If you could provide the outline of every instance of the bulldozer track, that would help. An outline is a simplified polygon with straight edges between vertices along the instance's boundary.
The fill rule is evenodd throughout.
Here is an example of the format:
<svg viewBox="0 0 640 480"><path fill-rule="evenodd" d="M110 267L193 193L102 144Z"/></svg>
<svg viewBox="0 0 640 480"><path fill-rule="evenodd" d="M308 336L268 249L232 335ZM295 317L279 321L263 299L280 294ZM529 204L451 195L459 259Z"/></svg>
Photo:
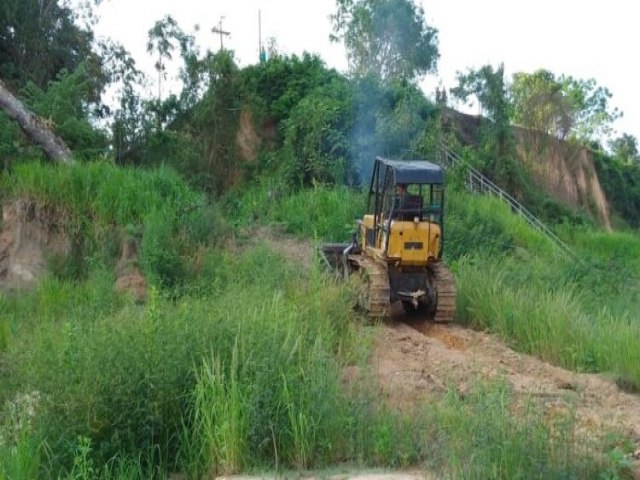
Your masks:
<svg viewBox="0 0 640 480"><path fill-rule="evenodd" d="M390 309L390 290L388 273L386 267L378 263L372 259L360 256L354 256L350 258L356 265L364 281L364 290L359 301L362 307L367 313L370 319L374 320L382 320L389 317Z"/></svg>
<svg viewBox="0 0 640 480"><path fill-rule="evenodd" d="M433 320L438 323L450 323L454 321L456 308L456 290L454 277L445 265L441 263L436 263L429 266L433 275L433 280L437 295L437 309Z"/></svg>
<svg viewBox="0 0 640 480"><path fill-rule="evenodd" d="M350 261L359 272L363 280L363 290L358 301L360 307L364 309L372 320L386 319L390 317L390 293L389 276L386 266L377 262L373 259L358 255L350 256ZM456 304L456 290L454 277L447 267L440 262L429 266L432 275L432 279L437 293L437 308L432 321L445 324L453 322L455 318Z"/></svg>

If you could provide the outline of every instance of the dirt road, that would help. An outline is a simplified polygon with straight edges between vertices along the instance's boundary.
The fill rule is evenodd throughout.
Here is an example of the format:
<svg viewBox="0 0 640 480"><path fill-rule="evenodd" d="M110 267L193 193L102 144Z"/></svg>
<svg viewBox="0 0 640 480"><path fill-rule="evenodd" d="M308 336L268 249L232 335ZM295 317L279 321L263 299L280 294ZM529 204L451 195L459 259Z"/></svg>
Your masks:
<svg viewBox="0 0 640 480"><path fill-rule="evenodd" d="M517 397L539 400L546 409L562 409L575 408L580 430L591 436L612 428L621 431L640 444L640 396L622 392L614 382L599 374L579 374L549 364L534 357L516 352L507 346L495 336L454 325L440 325L421 321L413 328L405 323L401 314L396 314L391 322L379 329L372 365L377 370L381 386L392 405L403 407L439 394L452 387L463 394L478 381L501 378L508 381Z"/></svg>

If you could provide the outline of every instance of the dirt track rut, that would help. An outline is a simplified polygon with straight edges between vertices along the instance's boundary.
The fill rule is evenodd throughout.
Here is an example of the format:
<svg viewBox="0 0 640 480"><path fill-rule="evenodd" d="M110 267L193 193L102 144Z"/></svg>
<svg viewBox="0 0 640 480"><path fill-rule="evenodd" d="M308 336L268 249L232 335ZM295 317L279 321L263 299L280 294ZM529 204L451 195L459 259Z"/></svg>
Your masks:
<svg viewBox="0 0 640 480"><path fill-rule="evenodd" d="M579 374L549 364L535 357L514 351L493 335L475 331L456 325L421 324L419 331L399 321L395 320L379 329L373 361L382 387L391 404L403 407L445 392L449 388L456 388L462 395L478 381L504 379L511 385L515 394L522 398L539 399L546 410L575 408L580 432L590 436L599 434L608 429L617 429L640 444L640 397L621 391L613 381L600 374Z"/></svg>

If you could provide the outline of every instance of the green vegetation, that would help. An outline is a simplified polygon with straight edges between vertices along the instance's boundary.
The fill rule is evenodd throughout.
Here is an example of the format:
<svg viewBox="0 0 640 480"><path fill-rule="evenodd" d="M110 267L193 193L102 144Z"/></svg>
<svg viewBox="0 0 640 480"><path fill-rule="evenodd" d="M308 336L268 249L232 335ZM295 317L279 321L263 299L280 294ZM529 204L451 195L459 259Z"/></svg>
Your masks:
<svg viewBox="0 0 640 480"><path fill-rule="evenodd" d="M346 241L350 239L353 232L354 219L362 216L365 208L366 197L358 190L345 187L329 187L318 184L311 189L293 191L285 185L275 182L262 183L242 192L230 192L223 200L224 208L235 212L233 220L238 226L249 226L255 223L281 225L285 232L301 237L330 241Z"/></svg>
<svg viewBox="0 0 640 480"><path fill-rule="evenodd" d="M477 386L468 398L463 399L451 392L430 413L432 424L445 427L438 431L434 431L431 436L438 441L432 447L443 463L445 472L455 478L572 478L595 478L604 466L595 464L585 455L591 447L584 449L577 445L566 441L572 433L573 418L570 414L552 420L550 428L540 421L541 412L533 402L516 406L508 387L500 382L491 385ZM624 473L624 469L612 463L612 475Z"/></svg>
<svg viewBox="0 0 640 480"><path fill-rule="evenodd" d="M114 266L125 240L132 239L139 247L139 260L145 273L153 283L174 287L187 278L189 268L187 264L196 246L209 244L225 235L225 226L217 212L204 195L193 190L171 169L161 168L147 171L128 168L121 168L105 163L90 163L77 168L68 168L52 165L42 165L34 162L17 165L13 172L0 180L5 199L18 198L29 201L49 225L62 227L79 251L77 255L66 260L73 265L62 265L59 270L68 270L72 276L87 271L89 261L99 261L106 266Z"/></svg>
<svg viewBox="0 0 640 480"><path fill-rule="evenodd" d="M65 299L67 283L51 282L26 303L8 298L6 305L12 322L12 336L7 353L12 368L9 376L17 392L27 387L38 392L34 433L47 441L48 461L53 469L71 465L77 438L90 438L93 451L91 458L97 465L119 456L134 458L140 454L147 460L175 469L184 454L187 468L218 468L218 459L199 458L198 452L207 453L207 423L200 425L200 415L211 414L197 392L207 385L207 368L226 373L216 379L235 378L242 386L242 391L229 392L228 403L240 393L245 401L251 429L243 432L247 450L241 454L254 462L271 457L273 447L286 456L292 447L286 408L287 385L295 386L295 396L288 403L298 416L308 418L320 443L324 443L326 411L334 410L338 396L331 393L330 383L338 377L333 351L353 351L354 325L346 320L348 293L336 286L324 288L320 276L313 279L301 290L299 276L279 256L260 248L237 258L222 252L212 252L202 265L209 273L200 288L210 294L184 297L175 302L153 291L144 309L98 291L91 295L105 298L102 302ZM60 306L58 312L37 315L43 298L53 298ZM111 291L112 283L91 281L84 288ZM224 382L209 392L224 396L228 385ZM94 310L63 307L76 302ZM34 319L38 326L36 336L31 334ZM272 430L278 434L275 446L271 441ZM188 429L188 438L180 438L184 429ZM221 416L215 422L232 421Z"/></svg>
<svg viewBox="0 0 640 480"><path fill-rule="evenodd" d="M87 221L96 222L101 225L123 225L140 223L152 212L165 208L178 213L202 202L205 198L189 188L172 170L162 168L148 171L132 169L119 168L105 162L84 165L80 168L67 168L35 163L17 165L12 173L3 177L2 190L7 198L24 198L52 205L65 210L78 222Z"/></svg>
<svg viewBox="0 0 640 480"><path fill-rule="evenodd" d="M624 228L626 224L636 229L640 226L640 162L630 163L621 158L610 158L601 152L594 156L599 180L617 216L618 227Z"/></svg>
<svg viewBox="0 0 640 480"><path fill-rule="evenodd" d="M76 11L66 5L41 9L36 1L9 1L0 18L0 50L0 74L30 109L44 118L80 159L111 158L119 165L170 166L182 174L189 183L215 197L258 176L270 176L277 170L290 186L298 188L320 183L356 185L367 180L373 155L407 158L431 157L433 152L420 146L435 144L439 111L415 84L416 78L434 71L439 57L437 29L426 22L427 12L409 0L338 1L332 18L334 38L345 40L356 76L346 76L327 68L321 58L309 54L284 56L273 50L266 62L239 69L232 51L200 51L193 33L186 32L169 15L158 21L148 32L148 52L156 61L158 94L146 99L138 93L146 80L125 48L108 41L93 45L92 1ZM463 143L477 145L476 166L549 221L560 221L571 216L540 194L520 164L511 130L512 124L574 140L597 150L620 112L609 105L612 94L593 79L584 80L543 70L517 73L510 84L501 67L487 65L460 75L452 95L466 100L475 95L488 118L474 139L467 136ZM602 183L619 219L617 225L636 227L638 206L636 139L627 134L609 143L613 155L599 154L599 171L605 178ZM7 117L0 113L0 165L4 170L40 154ZM183 89L175 94L162 94L164 69L170 61L178 64ZM100 96L108 84L115 88L119 104L106 106ZM98 119L107 120L108 128L98 128ZM440 104L446 105L444 92Z"/></svg>
<svg viewBox="0 0 640 480"><path fill-rule="evenodd" d="M544 238L528 228L522 220L512 215L508 208L496 200L473 197L465 193L457 193L449 203L448 246L447 254L453 261L459 287L458 307L460 320L474 327L494 331L516 348L570 369L591 372L609 372L622 382L636 389L640 386L640 325L636 320L640 299L640 264L634 253L640 249L640 238L630 233L604 233L589 229L565 228L564 232L575 250L578 260L562 257Z"/></svg>
<svg viewBox="0 0 640 480"><path fill-rule="evenodd" d="M48 259L50 273L30 292L0 292L0 479L164 478L175 472L193 479L240 472L306 470L339 466L397 468L420 466L456 478L622 478L629 473L624 438L584 440L572 412L549 416L536 400L516 395L504 379L471 386L463 393L450 386L442 396L401 411L387 403L369 366L376 326L365 325L353 310L357 288L325 274L317 261L305 266L260 242L265 228L280 229L304 242L348 240L365 207L365 193L374 156L433 159L435 144L444 137L460 147L461 155L543 216L575 251L579 260L567 259L497 200L465 193L461 172L448 172L445 256L458 282L458 322L495 333L514 348L579 372L603 372L627 390L640 391L640 279L639 240L640 178L636 139L626 134L610 144L611 156L595 143L619 113L608 106L609 92L595 83L545 71L517 74L509 85L502 67L485 66L460 75L452 94L466 101L475 95L487 115L472 131L449 131L444 120L445 92L434 106L414 81L435 69L438 58L437 29L425 23L425 12L408 0L338 0L332 32L346 43L355 75L340 75L315 55L284 56L272 51L265 63L239 68L231 51L205 52L168 16L149 30L148 51L157 60L158 94L146 99L138 93L145 79L123 46L93 43L90 1L78 12L64 3L9 0L0 11L0 78L69 145L79 162L73 167L56 167L36 161L42 155L4 114L0 113L0 201L21 201L44 230L64 234L71 245L69 255ZM527 167L521 164L512 123L589 144L619 232L606 233L538 190ZM113 288L123 264L144 274L146 299L133 298ZM164 66L174 57L180 63L181 92L163 95ZM111 112L102 102L101 93L111 83L120 103Z"/></svg>
<svg viewBox="0 0 640 480"><path fill-rule="evenodd" d="M353 318L351 288L327 277L314 265L301 266L263 247L256 247L236 236L241 249L225 250L213 243L200 248L199 268L184 279L180 289L161 283L150 291L146 305L140 306L113 292L113 272L101 262L89 261L91 267L84 280L48 278L33 293L2 297L1 307L8 324L4 334L0 379L3 406L0 448L0 478L146 478L180 470L193 479L209 473L225 474L256 469L310 469L344 463L361 466L403 467L420 464L457 476L529 477L543 471L548 478L595 475L603 469L623 468L595 452L602 451L602 444L574 445L573 418L563 415L550 423L535 406L516 403L505 384L477 385L462 399L453 390L441 400L400 413L389 408L379 396L366 370L370 339L376 328L360 326ZM147 220L161 202L168 211L194 203L199 197L168 170L147 172L94 164L60 170L34 165L21 167L12 175L12 195L23 195L51 205L54 199L74 217L91 219L98 230L102 222L133 222L133 229L142 228L142 238L154 232ZM349 219L363 211L363 194L325 187L277 194L268 183L225 198L221 205L242 207L233 218L242 229L257 218L262 223L278 222L300 236L323 238L346 235ZM505 211L478 237L503 233L495 255L521 248L553 256L552 250ZM471 284L493 285L476 276L487 269L470 269L471 259L462 256L456 265L461 283L462 320L489 321L503 312L485 319ZM493 202L471 202L461 193L450 194L451 241L478 216L501 210ZM132 190L119 207L96 204L81 196L97 171L103 179L111 174L125 191ZM348 388L340 381L344 367L356 365L364 373ZM465 255L481 255L482 246L472 234L467 240ZM44 173L61 188L31 190ZM132 192L148 195L143 211L132 208L141 201ZM519 341L512 331L504 330L505 337ZM511 295L500 290L504 305ZM496 272L497 283L507 273ZM95 198L108 198L97 189Z"/></svg>
<svg viewBox="0 0 640 480"><path fill-rule="evenodd" d="M385 79L400 78L411 80L436 70L436 66L439 55L437 41L437 30L426 23L424 9L407 0L388 0L383 2L368 0L337 0L337 14L332 16L334 34L331 38L335 41L343 40L347 49L352 72L357 75L368 75L379 76Z"/></svg>
<svg viewBox="0 0 640 480"><path fill-rule="evenodd" d="M514 74L510 90L513 107L513 119L516 124L563 139L569 137L578 138L584 141L595 140L611 132L613 122L623 114L618 109L610 107L609 101L612 96L608 89L597 85L595 79L583 80L564 75L557 77L548 70L541 69L531 74L522 72Z"/></svg>

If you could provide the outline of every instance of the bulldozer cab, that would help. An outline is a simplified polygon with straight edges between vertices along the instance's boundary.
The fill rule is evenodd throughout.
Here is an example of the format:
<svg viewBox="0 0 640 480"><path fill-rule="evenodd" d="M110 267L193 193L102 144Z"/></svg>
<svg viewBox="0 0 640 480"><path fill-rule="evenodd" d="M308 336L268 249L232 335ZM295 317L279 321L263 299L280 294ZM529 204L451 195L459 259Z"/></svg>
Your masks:
<svg viewBox="0 0 640 480"><path fill-rule="evenodd" d="M453 277L442 261L444 222L444 176L441 167L425 161L396 161L376 157L369 191L367 213L357 222L359 226L352 242L324 244L321 250L322 256L328 267L336 270L346 277L357 272L362 283L358 296L358 304L372 320L389 317L391 304L399 301L408 314L422 313L438 322L448 323L454 320L456 305L456 289Z"/></svg>
<svg viewBox="0 0 640 480"><path fill-rule="evenodd" d="M430 260L441 258L443 249L444 177L441 167L425 161L403 161L391 160L378 157L375 161L368 197L367 213L361 223L361 234L360 247L374 249L377 254L404 265L424 265Z"/></svg>

